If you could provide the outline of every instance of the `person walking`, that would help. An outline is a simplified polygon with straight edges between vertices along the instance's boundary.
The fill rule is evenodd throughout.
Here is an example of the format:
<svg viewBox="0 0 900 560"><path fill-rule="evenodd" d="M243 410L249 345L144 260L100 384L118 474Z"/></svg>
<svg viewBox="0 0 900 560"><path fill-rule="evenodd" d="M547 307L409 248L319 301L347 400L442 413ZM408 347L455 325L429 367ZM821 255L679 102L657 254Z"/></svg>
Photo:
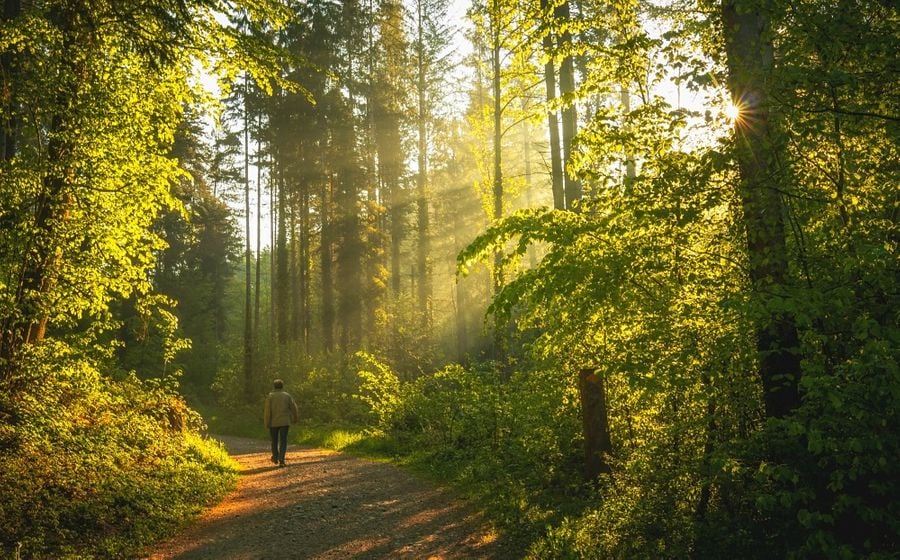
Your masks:
<svg viewBox="0 0 900 560"><path fill-rule="evenodd" d="M298 409L296 403L291 395L284 391L284 385L282 379L274 379L274 391L269 393L265 401L264 418L265 425L269 430L271 438L272 456L271 460L281 467L285 467L285 458L289 425L298 423Z"/></svg>

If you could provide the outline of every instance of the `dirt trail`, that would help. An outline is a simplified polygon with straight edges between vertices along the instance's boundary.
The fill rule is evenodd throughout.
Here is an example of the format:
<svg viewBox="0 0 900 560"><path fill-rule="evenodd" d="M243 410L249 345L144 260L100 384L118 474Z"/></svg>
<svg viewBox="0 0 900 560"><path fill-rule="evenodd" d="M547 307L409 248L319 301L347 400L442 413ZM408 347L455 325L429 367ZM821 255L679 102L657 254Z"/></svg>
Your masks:
<svg viewBox="0 0 900 560"><path fill-rule="evenodd" d="M393 466L371 462L324 450L289 447L286 468L279 468L271 463L268 441L223 437L222 441L241 466L241 477L236 490L175 537L155 549L147 558L151 560L178 559L262 560L267 559L488 559L512 557L481 517L464 502Z"/></svg>

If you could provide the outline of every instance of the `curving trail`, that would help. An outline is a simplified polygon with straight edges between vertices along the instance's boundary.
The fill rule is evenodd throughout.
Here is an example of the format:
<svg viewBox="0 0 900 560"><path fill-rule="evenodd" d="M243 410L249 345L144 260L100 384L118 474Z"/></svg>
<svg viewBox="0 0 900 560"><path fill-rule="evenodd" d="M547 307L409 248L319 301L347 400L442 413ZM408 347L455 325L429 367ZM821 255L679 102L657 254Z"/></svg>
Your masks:
<svg viewBox="0 0 900 560"><path fill-rule="evenodd" d="M512 557L481 517L461 500L395 467L324 450L289 447L286 468L272 466L268 442L243 438L221 437L229 451L241 465L241 477L235 491L172 539L160 545L146 557L150 560L179 559L261 560L266 559L483 559Z"/></svg>

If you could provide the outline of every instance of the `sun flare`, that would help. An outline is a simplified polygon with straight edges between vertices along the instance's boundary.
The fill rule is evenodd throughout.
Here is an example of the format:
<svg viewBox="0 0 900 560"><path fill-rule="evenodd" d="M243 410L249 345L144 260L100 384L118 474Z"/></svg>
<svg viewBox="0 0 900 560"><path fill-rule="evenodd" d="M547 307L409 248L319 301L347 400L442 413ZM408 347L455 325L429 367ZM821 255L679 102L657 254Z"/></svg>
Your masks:
<svg viewBox="0 0 900 560"><path fill-rule="evenodd" d="M741 116L741 107L734 103L728 103L724 110L724 114L730 123L736 123Z"/></svg>

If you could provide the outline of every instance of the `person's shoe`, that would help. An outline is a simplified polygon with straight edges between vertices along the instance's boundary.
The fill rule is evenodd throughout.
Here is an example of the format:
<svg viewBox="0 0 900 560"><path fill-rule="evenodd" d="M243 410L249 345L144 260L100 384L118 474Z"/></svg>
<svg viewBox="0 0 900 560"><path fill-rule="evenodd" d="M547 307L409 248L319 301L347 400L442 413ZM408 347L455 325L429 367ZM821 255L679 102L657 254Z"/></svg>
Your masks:
<svg viewBox="0 0 900 560"><path fill-rule="evenodd" d="M277 458L278 457L273 456L271 457L271 461L273 464L277 464L279 462Z"/></svg>
<svg viewBox="0 0 900 560"><path fill-rule="evenodd" d="M279 467L283 467L282 468L286 466L284 461L280 461L279 463Z"/></svg>

